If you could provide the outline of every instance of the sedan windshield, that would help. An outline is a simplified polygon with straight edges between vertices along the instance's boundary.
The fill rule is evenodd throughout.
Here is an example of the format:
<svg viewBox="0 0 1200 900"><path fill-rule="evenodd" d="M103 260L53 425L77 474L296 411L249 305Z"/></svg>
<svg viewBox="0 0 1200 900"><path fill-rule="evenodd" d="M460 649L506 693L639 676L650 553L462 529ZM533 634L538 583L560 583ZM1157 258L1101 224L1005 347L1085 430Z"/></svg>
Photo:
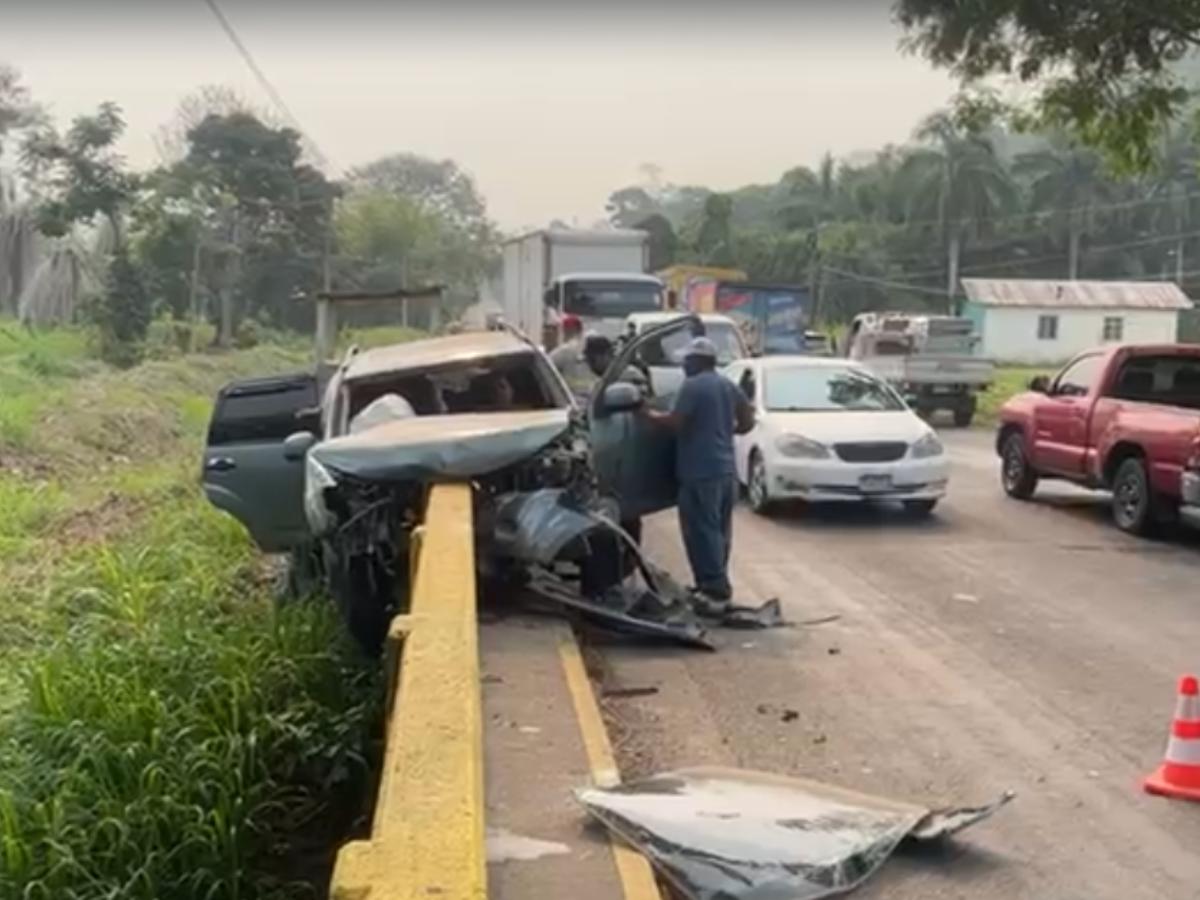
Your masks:
<svg viewBox="0 0 1200 900"><path fill-rule="evenodd" d="M867 373L851 368L771 368L765 374L764 398L767 411L899 411L905 408L903 402L890 387Z"/></svg>
<svg viewBox="0 0 1200 900"><path fill-rule="evenodd" d="M705 322L705 336L712 340L717 349L719 364L723 366L744 357L736 328L732 323L720 322ZM661 341L667 364L681 366L686 349L693 339L692 331L684 329L670 334Z"/></svg>

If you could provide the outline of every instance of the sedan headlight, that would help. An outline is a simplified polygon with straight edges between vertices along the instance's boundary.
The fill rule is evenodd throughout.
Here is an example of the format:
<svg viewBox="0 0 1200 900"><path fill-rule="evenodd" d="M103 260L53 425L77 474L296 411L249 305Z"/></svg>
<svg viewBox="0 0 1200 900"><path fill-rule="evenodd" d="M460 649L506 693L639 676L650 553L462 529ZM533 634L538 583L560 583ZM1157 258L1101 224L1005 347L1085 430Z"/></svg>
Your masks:
<svg viewBox="0 0 1200 900"><path fill-rule="evenodd" d="M824 444L796 434L783 434L776 441L776 448L785 456L796 458L823 459L830 457L830 451Z"/></svg>
<svg viewBox="0 0 1200 900"><path fill-rule="evenodd" d="M944 446L934 432L930 431L925 434L912 445L912 456L916 459L920 459L938 456L944 453Z"/></svg>

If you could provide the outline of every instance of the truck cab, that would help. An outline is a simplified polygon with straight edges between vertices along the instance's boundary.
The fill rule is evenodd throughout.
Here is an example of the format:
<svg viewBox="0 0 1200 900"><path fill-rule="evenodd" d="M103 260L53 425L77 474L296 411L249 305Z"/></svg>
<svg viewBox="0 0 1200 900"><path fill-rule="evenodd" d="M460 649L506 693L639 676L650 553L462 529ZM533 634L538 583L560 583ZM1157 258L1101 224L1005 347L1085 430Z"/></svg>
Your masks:
<svg viewBox="0 0 1200 900"><path fill-rule="evenodd" d="M626 318L631 315L660 312L664 306L664 285L657 277L638 273L572 273L560 275L552 280L544 294L544 302L547 309L547 324L556 330L563 316L573 315L581 321L584 331L597 333L614 340L621 336Z"/></svg>

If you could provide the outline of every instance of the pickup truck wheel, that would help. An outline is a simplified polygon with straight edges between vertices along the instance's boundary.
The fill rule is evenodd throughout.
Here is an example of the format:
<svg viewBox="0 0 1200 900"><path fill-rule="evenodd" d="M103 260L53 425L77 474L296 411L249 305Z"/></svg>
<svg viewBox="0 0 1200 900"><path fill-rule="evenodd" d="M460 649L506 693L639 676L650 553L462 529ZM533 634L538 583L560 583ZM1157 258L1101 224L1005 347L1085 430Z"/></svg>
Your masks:
<svg viewBox="0 0 1200 900"><path fill-rule="evenodd" d="M1141 458L1132 457L1124 460L1117 469L1112 488L1112 508L1114 520L1119 528L1127 533L1144 536L1152 532L1156 524L1154 500L1144 462Z"/></svg>
<svg viewBox="0 0 1200 900"><path fill-rule="evenodd" d="M1038 479L1036 471L1031 467L1026 451L1024 439L1020 433L1013 433L1002 444L1002 467L1001 472L1003 489L1011 497L1022 500L1029 500L1036 490Z"/></svg>
<svg viewBox="0 0 1200 900"><path fill-rule="evenodd" d="M748 502L752 510L761 515L769 514L773 504L769 490L768 475L761 454L756 450L750 455L747 491Z"/></svg>

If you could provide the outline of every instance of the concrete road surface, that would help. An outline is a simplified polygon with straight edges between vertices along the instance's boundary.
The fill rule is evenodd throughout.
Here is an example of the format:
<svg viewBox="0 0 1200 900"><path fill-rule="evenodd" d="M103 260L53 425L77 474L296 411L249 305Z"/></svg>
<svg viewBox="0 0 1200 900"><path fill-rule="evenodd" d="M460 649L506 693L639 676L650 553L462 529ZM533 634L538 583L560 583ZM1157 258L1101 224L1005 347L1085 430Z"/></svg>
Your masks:
<svg viewBox="0 0 1200 900"><path fill-rule="evenodd" d="M1027 505L1003 497L988 433L951 431L945 435L954 463L950 497L929 522L908 521L899 510L857 508L789 513L763 520L742 506L736 516L734 579L746 599L779 596L793 621L839 615L837 622L770 632L722 632L720 654L606 645L597 654L613 686L658 686L658 695L606 701L626 775L678 766L716 763L807 776L877 793L934 804L987 802L1011 787L1018 800L938 853L898 855L856 896L864 898L1036 898L1040 900L1200 898L1200 806L1143 795L1139 780L1161 761L1180 673L1200 668L1200 544L1193 535L1155 543L1123 536L1109 523L1105 499L1049 483ZM682 575L686 570L673 517L648 522L648 548Z"/></svg>

